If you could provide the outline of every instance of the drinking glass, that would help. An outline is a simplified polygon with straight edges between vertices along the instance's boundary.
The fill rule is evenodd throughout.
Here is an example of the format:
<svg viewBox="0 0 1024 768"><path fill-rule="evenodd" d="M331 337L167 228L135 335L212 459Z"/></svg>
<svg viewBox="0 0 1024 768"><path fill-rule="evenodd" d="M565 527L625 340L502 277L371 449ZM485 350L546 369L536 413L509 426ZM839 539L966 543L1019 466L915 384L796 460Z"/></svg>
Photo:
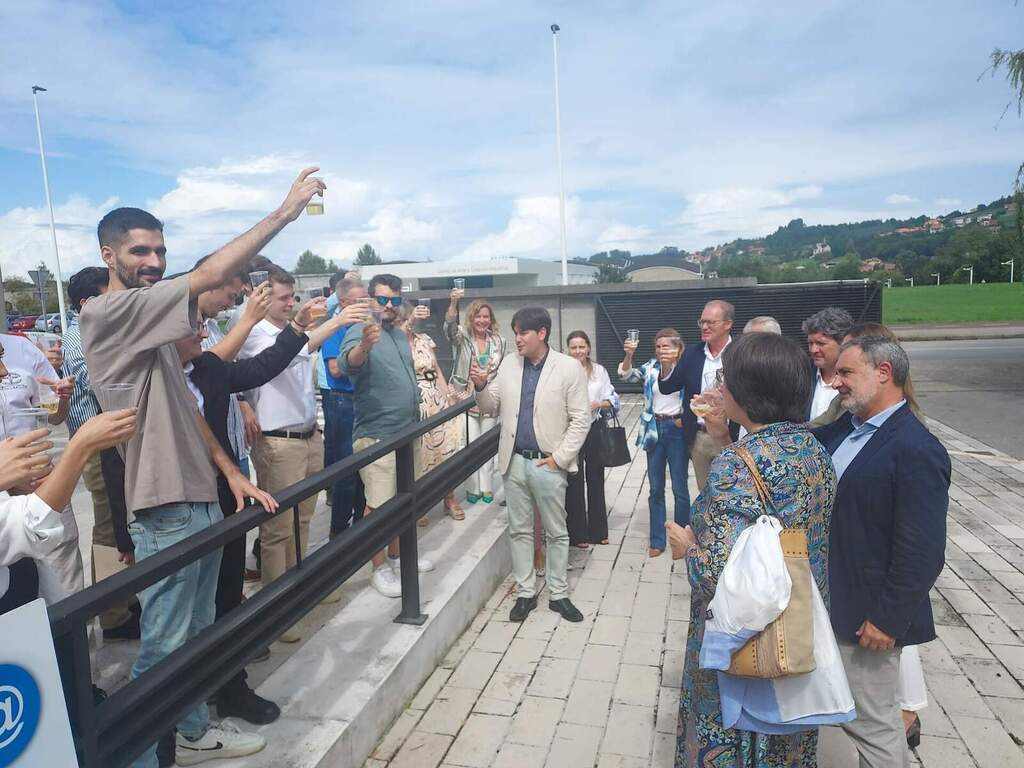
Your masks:
<svg viewBox="0 0 1024 768"><path fill-rule="evenodd" d="M453 284L454 288L461 290L465 290L465 279L461 278L453 278Z"/></svg>
<svg viewBox="0 0 1024 768"><path fill-rule="evenodd" d="M46 411L50 415L57 413L60 403L58 395L49 385L38 383L37 388L40 403L39 407Z"/></svg>
<svg viewBox="0 0 1024 768"><path fill-rule="evenodd" d="M366 306L367 310L369 313L369 321L377 325L381 324L379 312L376 310L377 304L374 298L370 297L363 297L357 300Z"/></svg>
<svg viewBox="0 0 1024 768"><path fill-rule="evenodd" d="M128 382L117 382L99 386L104 395L107 407L103 410L110 411L124 410L137 407L136 388L135 384Z"/></svg>
<svg viewBox="0 0 1024 768"><path fill-rule="evenodd" d="M326 304L321 303L310 306L310 317L315 320L318 320L326 317L327 313ZM312 300L313 299L323 298L324 295L322 287L318 289L311 289L306 291L307 298Z"/></svg>
<svg viewBox="0 0 1024 768"><path fill-rule="evenodd" d="M628 341L634 343L638 343L639 337L639 329L634 328L627 330L627 335Z"/></svg>
<svg viewBox="0 0 1024 768"><path fill-rule="evenodd" d="M430 306L430 298L420 298L417 299L418 306L423 306L429 308Z"/></svg>
<svg viewBox="0 0 1024 768"><path fill-rule="evenodd" d="M3 412L4 429L6 437L13 437L42 428L49 429L48 412L42 408L13 408Z"/></svg>
<svg viewBox="0 0 1024 768"><path fill-rule="evenodd" d="M253 289L257 288L268 280L269 272L265 270L256 270L249 273L250 282Z"/></svg>
<svg viewBox="0 0 1024 768"><path fill-rule="evenodd" d="M323 192L317 192L309 201L306 207L306 211L307 215L324 215L324 209Z"/></svg>

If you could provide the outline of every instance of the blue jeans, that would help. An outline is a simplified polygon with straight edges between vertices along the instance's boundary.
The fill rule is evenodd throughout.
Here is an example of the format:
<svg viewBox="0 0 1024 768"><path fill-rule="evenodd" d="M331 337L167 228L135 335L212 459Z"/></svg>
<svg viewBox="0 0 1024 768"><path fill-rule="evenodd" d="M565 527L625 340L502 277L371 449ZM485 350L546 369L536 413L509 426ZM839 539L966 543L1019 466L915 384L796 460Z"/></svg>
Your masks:
<svg viewBox="0 0 1024 768"><path fill-rule="evenodd" d="M353 452L354 403L352 397L332 390L322 390L325 422L324 439L324 467L329 466L350 456ZM348 528L351 522L361 518L365 505L361 482L358 473L352 474L335 482L331 490L332 507L330 533L334 535Z"/></svg>
<svg viewBox="0 0 1024 768"><path fill-rule="evenodd" d="M133 680L213 623L215 615L215 597L221 554L218 549L152 585L138 595L142 609L139 655L130 673ZM224 519L218 502L182 502L137 511L135 521L129 526L138 562L158 553ZM208 710L204 700L178 723L177 730L188 738L200 738L209 726ZM157 768L155 743L132 764L133 768Z"/></svg>
<svg viewBox="0 0 1024 768"><path fill-rule="evenodd" d="M688 525L690 517L690 501L687 480L688 450L683 435L683 430L670 420L657 421L658 440L654 447L647 451L650 525L650 548L666 549L666 532L664 527L666 519L665 482L666 463L671 475L674 500L674 521L683 526Z"/></svg>

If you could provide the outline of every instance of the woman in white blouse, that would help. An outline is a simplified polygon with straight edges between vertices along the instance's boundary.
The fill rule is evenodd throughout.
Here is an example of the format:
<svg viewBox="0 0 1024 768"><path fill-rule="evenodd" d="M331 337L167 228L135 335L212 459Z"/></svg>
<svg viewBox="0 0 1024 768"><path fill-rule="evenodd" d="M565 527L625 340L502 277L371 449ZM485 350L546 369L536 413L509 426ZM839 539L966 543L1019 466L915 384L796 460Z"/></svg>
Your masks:
<svg viewBox="0 0 1024 768"><path fill-rule="evenodd" d="M591 410L591 429L578 457L578 472L570 477L566 492L567 527L571 544L585 550L591 544L608 544L607 510L605 501L604 478L605 469L600 456L599 433L602 410L616 414L620 407L620 400L611 383L607 370L599 364L591 360L591 344L588 336L582 329L570 333L567 338L568 353L582 364L587 374L589 399Z"/></svg>

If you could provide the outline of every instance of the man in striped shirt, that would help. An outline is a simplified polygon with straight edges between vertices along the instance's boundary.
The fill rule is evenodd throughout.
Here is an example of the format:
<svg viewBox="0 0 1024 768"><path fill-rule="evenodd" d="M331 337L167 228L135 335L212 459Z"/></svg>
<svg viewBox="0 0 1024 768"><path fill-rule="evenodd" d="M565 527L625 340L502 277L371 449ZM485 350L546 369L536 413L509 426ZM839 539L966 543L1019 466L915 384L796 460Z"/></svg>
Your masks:
<svg viewBox="0 0 1024 768"><path fill-rule="evenodd" d="M62 340L64 355L65 372L76 379L67 418L68 431L71 437L89 419L97 415L98 410L92 393L89 375L82 350L79 322L79 312L86 301L107 291L109 280L108 269L99 267L86 267L69 279L68 292L73 312ZM121 557L130 559L133 551L129 541L118 545L112 520L110 503L101 470L99 451L87 460L83 474L83 480L92 497L94 518L92 541L93 547L100 546L113 547L122 552ZM105 640L139 639L139 620L136 600L128 600L112 607L100 615L100 622ZM92 582L96 582L95 551L92 560Z"/></svg>

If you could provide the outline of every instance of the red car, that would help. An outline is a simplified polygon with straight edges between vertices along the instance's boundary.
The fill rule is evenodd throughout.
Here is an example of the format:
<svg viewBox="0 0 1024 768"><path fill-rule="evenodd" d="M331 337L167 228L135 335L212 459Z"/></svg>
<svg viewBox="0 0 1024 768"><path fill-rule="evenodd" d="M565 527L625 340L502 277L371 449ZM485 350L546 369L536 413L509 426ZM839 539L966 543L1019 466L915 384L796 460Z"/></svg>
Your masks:
<svg viewBox="0 0 1024 768"><path fill-rule="evenodd" d="M10 327L11 331L29 331L34 330L36 321L38 316L23 316L12 319L10 322Z"/></svg>

